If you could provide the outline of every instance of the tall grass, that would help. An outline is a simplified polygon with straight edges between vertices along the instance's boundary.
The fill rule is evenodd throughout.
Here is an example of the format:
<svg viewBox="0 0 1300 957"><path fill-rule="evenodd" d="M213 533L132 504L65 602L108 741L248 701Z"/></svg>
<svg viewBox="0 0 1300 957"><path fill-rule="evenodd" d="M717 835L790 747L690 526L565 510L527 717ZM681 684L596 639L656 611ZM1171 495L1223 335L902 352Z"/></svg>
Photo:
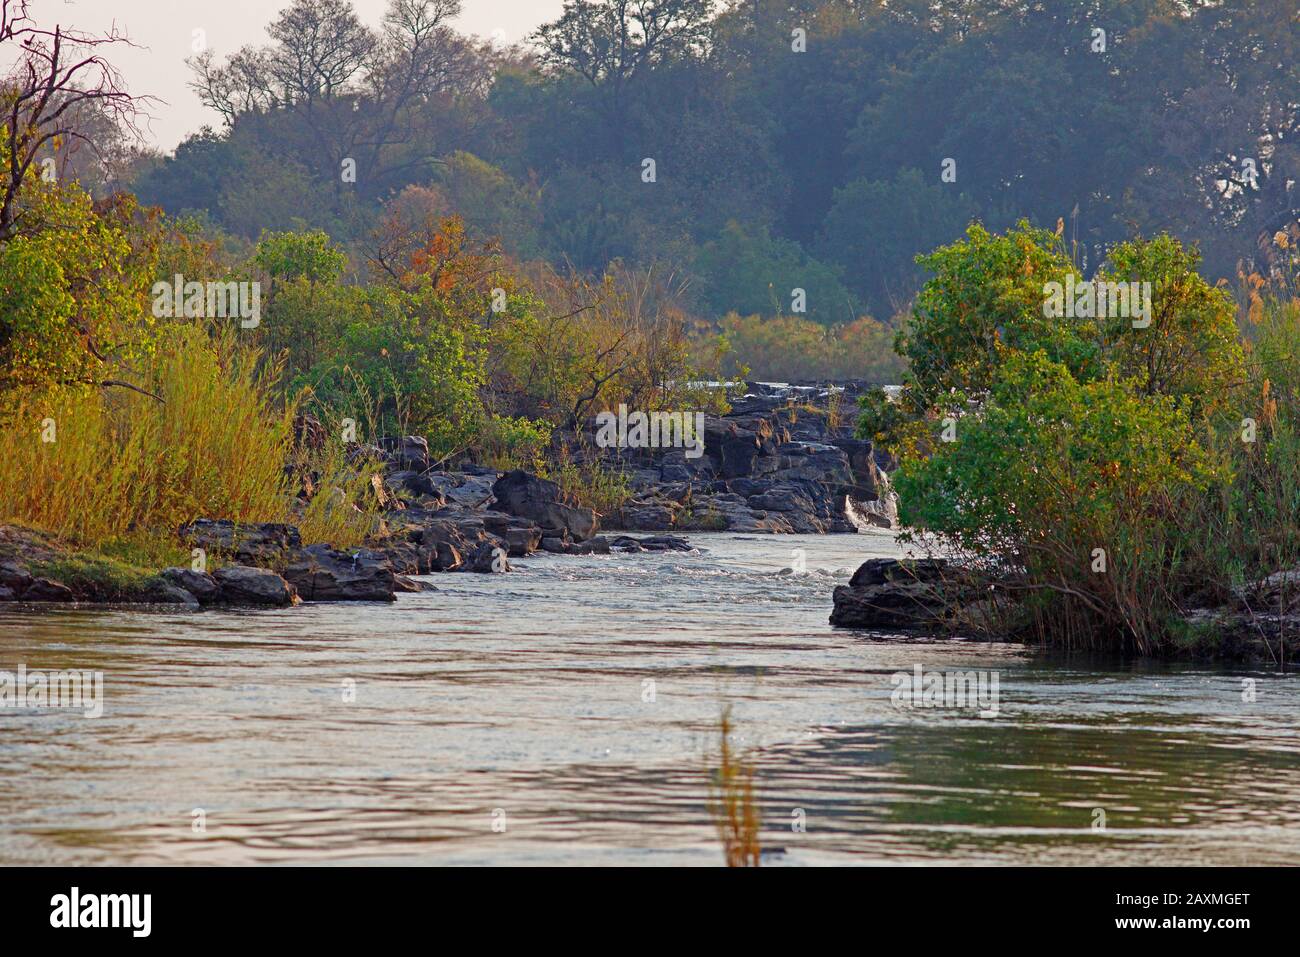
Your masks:
<svg viewBox="0 0 1300 957"><path fill-rule="evenodd" d="M600 515L610 514L623 506L633 495L627 476L622 472L606 467L599 463L592 463L579 466L567 460L562 460L549 470L548 477L559 485L566 500L572 505L589 507Z"/></svg>
<svg viewBox="0 0 1300 957"><path fill-rule="evenodd" d="M319 448L299 447L294 449L291 466L296 475L312 477L313 492L306 502L296 505L290 520L298 526L303 543L326 542L337 548L346 549L361 545L379 524L380 505L371 485L375 475L382 475L382 465L368 456L349 460L348 446L338 438L342 433L342 416L320 407L319 411L327 438Z"/></svg>
<svg viewBox="0 0 1300 957"><path fill-rule="evenodd" d="M235 344L232 331L212 338L200 327L177 328L139 378L164 401L124 389L69 389L8 395L0 425L0 520L39 527L80 545L101 545L117 541L169 541L178 526L197 517L213 516L245 521L283 520L289 498L289 477L283 469L292 440L292 407L277 406L270 389L278 369L260 365L257 352Z"/></svg>
<svg viewBox="0 0 1300 957"><path fill-rule="evenodd" d="M720 742L716 768L711 770L709 810L723 848L727 867L756 867L760 865L761 846L759 839L761 816L754 794L754 767L743 753L736 751L731 742L732 725L731 708L728 704L721 714L718 726Z"/></svg>

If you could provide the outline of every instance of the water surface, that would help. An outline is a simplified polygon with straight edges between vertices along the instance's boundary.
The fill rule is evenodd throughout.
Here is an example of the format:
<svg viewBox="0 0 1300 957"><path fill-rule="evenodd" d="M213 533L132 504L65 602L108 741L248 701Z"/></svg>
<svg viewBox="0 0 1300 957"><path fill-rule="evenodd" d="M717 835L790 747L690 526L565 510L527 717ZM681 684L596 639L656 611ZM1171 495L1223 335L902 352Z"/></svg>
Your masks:
<svg viewBox="0 0 1300 957"><path fill-rule="evenodd" d="M708 763L721 707L731 702L739 745L753 749L770 864L931 863L1300 864L1300 682L1268 669L1115 665L1042 659L1008 644L887 640L828 627L831 590L868 556L900 554L888 533L853 536L692 535L701 553L529 558L511 576L432 575L436 591L400 597L394 605L307 605L281 611L0 610L0 670L91 668L105 672L105 712L95 720L69 711L0 709L0 864L195 863L717 864L722 858L706 809ZM997 671L1000 714L983 719L972 709L903 709L891 702L892 674L925 669ZM1255 679L1256 701L1242 701L1244 678ZM203 811L206 832L193 829L194 810Z"/></svg>

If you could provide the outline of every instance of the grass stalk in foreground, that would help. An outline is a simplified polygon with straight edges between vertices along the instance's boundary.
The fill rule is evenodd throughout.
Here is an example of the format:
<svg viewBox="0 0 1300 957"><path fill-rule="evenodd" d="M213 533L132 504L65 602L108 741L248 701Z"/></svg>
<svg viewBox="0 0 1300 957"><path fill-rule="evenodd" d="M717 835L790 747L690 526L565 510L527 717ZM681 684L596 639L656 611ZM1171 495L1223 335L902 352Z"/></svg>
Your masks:
<svg viewBox="0 0 1300 957"><path fill-rule="evenodd" d="M732 867L759 867L761 847L759 838L761 814L754 795L754 767L746 756L733 748L731 741L732 723L729 704L723 710L718 725L720 740L717 767L711 770L709 810L723 846L726 865Z"/></svg>

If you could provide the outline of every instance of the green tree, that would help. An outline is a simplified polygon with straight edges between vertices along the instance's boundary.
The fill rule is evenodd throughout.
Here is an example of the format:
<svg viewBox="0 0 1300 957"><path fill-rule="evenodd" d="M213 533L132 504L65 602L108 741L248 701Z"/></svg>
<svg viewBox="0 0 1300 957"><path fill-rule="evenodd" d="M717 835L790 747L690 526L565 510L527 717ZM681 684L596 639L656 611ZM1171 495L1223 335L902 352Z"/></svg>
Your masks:
<svg viewBox="0 0 1300 957"><path fill-rule="evenodd" d="M826 325L851 322L858 317L857 304L840 279L836 269L807 255L797 243L773 237L763 227L748 227L732 221L718 238L704 246L695 260L695 268L704 278L701 300L715 316L731 311L772 316L791 312L794 290L803 290L807 317Z"/></svg>
<svg viewBox="0 0 1300 957"><path fill-rule="evenodd" d="M817 249L824 260L839 266L849 285L877 314L890 314L908 301L920 283L921 271L914 264L917 251L931 248L961 231L974 215L975 205L965 195L955 192L955 187L926 178L917 170L904 170L891 182L857 180L834 192L834 203L826 215Z"/></svg>

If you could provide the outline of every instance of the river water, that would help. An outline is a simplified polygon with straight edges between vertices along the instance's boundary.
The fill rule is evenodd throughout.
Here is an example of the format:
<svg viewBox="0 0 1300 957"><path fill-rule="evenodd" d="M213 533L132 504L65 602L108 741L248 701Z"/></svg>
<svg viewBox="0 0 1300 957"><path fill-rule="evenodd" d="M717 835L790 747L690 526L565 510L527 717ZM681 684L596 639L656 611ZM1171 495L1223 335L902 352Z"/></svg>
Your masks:
<svg viewBox="0 0 1300 957"><path fill-rule="evenodd" d="M395 605L311 605L271 612L0 608L0 669L90 669L104 672L104 714L96 719L68 710L0 709L0 864L177 863L719 864L722 852L706 810L709 767L723 705L731 704L736 744L751 751L763 813L764 861L773 864L921 863L1300 864L1300 681L1267 668L1222 669L1049 660L1009 645L888 640L828 627L831 591L865 558L901 554L888 532L852 536L692 535L699 553L566 557L541 554L517 561L514 575L434 575L436 591L400 596ZM928 670L997 673L997 716L968 707L916 708L894 704L895 673Z"/></svg>

